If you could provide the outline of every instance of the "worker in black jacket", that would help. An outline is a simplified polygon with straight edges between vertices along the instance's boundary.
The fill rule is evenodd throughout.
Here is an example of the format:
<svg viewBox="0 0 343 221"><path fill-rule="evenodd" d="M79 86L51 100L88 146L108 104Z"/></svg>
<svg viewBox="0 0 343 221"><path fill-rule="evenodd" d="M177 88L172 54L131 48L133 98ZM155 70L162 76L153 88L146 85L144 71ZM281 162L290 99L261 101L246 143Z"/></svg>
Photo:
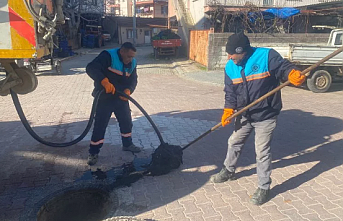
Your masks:
<svg viewBox="0 0 343 221"><path fill-rule="evenodd" d="M99 153L104 141L104 137L108 123L111 117L112 113L114 113L119 123L123 147L121 148L125 151L130 151L136 153L141 151L141 149L133 144L131 135L132 129L132 124L131 111L129 105L128 99L122 96L119 96L116 90L121 91L130 96L134 91L137 85L136 58L135 60L136 48L131 43L127 42L118 48L102 51L94 60L87 65L86 72L94 81L95 88L92 95L101 90L106 90L100 96L96 111L93 133L91 139L89 151L88 164L93 165L97 162Z"/></svg>
<svg viewBox="0 0 343 221"><path fill-rule="evenodd" d="M281 82L288 79L294 86L300 86L305 80L305 76L301 75L299 70L287 60L282 58L275 50L267 48L254 48L250 46L250 42L247 36L242 33L231 35L228 39L226 50L229 60L226 65L225 70L225 105L222 117L222 126L224 127L231 122L226 120L231 115L277 87ZM240 116L235 119L234 131L228 141L228 149L226 158L222 170L211 177L212 182L219 183L234 179L236 164L246 140L251 132L255 129L255 147L257 167L258 183L258 188L252 197L251 202L256 205L260 205L268 201L271 181L271 158L270 145L273 132L276 126L278 116L282 108L281 93L280 91L260 102L246 111Z"/></svg>

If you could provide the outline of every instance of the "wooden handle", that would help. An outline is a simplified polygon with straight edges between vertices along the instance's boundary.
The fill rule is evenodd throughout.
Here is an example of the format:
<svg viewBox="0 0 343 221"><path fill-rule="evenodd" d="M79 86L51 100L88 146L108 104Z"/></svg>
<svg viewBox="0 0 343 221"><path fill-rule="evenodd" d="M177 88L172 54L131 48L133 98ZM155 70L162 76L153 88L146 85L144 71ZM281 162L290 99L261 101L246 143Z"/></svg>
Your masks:
<svg viewBox="0 0 343 221"><path fill-rule="evenodd" d="M284 87L290 84L290 83L291 82L287 81L285 82L256 100L248 105L242 109L238 111L226 119L226 120L230 120L238 116L256 104L262 101L268 97L274 94L280 90ZM330 59L343 51L343 46L341 47L329 55L302 71L301 74L302 75L308 76L312 70L316 68L326 61ZM221 122L211 128L211 132L212 131L220 127L221 126Z"/></svg>

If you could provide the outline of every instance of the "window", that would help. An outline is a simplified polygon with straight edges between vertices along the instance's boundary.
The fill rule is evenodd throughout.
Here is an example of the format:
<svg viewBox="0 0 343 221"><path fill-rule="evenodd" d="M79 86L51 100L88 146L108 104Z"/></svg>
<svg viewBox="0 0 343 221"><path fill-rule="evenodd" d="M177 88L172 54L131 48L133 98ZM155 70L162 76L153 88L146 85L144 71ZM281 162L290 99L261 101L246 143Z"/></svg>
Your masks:
<svg viewBox="0 0 343 221"><path fill-rule="evenodd" d="M342 33L338 33L336 36L335 42L334 45L342 45L343 34Z"/></svg>
<svg viewBox="0 0 343 221"><path fill-rule="evenodd" d="M161 6L161 14L166 15L168 14L168 7L166 4L165 6Z"/></svg>
<svg viewBox="0 0 343 221"><path fill-rule="evenodd" d="M274 0L263 0L263 6L273 6L274 2Z"/></svg>
<svg viewBox="0 0 343 221"><path fill-rule="evenodd" d="M133 39L133 30L131 29L127 29L127 39ZM136 30L136 37L137 39L137 34L138 34Z"/></svg>
<svg viewBox="0 0 343 221"><path fill-rule="evenodd" d="M97 0L92 0L92 5L98 6L97 5Z"/></svg>
<svg viewBox="0 0 343 221"><path fill-rule="evenodd" d="M114 5L115 4L115 0L109 0L109 4Z"/></svg>
<svg viewBox="0 0 343 221"><path fill-rule="evenodd" d="M132 39L133 37L133 30L131 29L127 29L127 39Z"/></svg>

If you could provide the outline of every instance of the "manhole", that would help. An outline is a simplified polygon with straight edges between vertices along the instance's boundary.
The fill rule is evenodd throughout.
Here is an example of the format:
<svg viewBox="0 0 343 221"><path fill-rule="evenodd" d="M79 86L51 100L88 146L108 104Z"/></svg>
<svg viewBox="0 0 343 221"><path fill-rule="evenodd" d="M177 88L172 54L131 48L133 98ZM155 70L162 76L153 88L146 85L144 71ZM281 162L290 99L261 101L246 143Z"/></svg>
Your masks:
<svg viewBox="0 0 343 221"><path fill-rule="evenodd" d="M85 188L87 189L71 190L67 191L62 194L55 197L44 204L40 209L37 217L37 221L96 221L104 219L113 205L111 205L109 194L108 192L100 189L94 188Z"/></svg>

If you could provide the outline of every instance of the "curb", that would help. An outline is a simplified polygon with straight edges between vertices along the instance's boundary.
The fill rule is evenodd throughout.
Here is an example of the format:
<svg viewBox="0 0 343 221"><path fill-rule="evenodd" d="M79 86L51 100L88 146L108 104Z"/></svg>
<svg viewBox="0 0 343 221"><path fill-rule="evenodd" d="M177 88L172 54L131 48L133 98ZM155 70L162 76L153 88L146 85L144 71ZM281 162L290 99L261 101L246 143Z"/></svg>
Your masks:
<svg viewBox="0 0 343 221"><path fill-rule="evenodd" d="M60 59L58 60L61 62L66 61L79 56L86 55L91 51L93 50L91 49L92 50L88 50L84 52L79 52L81 53L75 52L79 54L75 54L75 55Z"/></svg>
<svg viewBox="0 0 343 221"><path fill-rule="evenodd" d="M200 80L194 77L192 77L192 74L194 74L194 72L184 72L180 65L177 64L177 61L173 60L172 61L172 69L173 73L181 78L195 82L199 83L212 85L217 86L223 87L222 86L224 85L215 81L207 80ZM199 73L202 72L210 72L209 70L205 71L199 69ZM190 75L186 74L189 73L190 73ZM192 63L191 65L193 65Z"/></svg>

